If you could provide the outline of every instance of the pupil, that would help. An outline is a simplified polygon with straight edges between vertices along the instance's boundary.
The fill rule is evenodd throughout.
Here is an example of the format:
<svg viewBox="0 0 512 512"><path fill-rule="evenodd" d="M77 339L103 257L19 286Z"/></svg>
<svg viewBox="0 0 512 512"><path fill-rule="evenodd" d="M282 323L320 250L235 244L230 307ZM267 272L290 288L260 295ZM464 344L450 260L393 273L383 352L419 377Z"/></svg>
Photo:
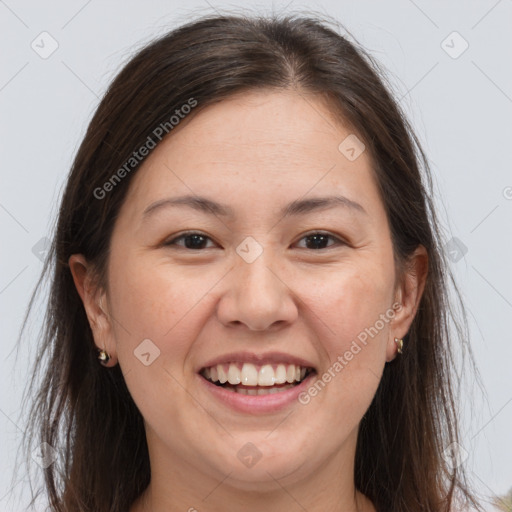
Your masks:
<svg viewBox="0 0 512 512"><path fill-rule="evenodd" d="M320 248L324 248L320 246L325 246L324 242L326 242L328 237L326 236L328 235L319 234L317 235L311 235L306 238L309 240L314 242L311 244L307 244L308 248L318 249Z"/></svg>
<svg viewBox="0 0 512 512"><path fill-rule="evenodd" d="M197 234L190 234L192 235L187 235L185 238L185 244L188 249L199 249L203 247L205 243L205 237L201 235Z"/></svg>

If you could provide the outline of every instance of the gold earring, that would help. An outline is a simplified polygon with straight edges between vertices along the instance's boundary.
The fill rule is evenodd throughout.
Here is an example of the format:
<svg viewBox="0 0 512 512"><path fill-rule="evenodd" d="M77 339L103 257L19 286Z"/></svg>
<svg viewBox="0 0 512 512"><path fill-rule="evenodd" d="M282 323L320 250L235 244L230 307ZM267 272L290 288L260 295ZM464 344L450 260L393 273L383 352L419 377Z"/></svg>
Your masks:
<svg viewBox="0 0 512 512"><path fill-rule="evenodd" d="M109 361L111 358L111 357L105 350L101 349L97 349L98 357L99 360L102 365L106 366Z"/></svg>
<svg viewBox="0 0 512 512"><path fill-rule="evenodd" d="M395 343L396 343L398 348L397 350L399 354L402 354L403 344L403 339L394 338Z"/></svg>

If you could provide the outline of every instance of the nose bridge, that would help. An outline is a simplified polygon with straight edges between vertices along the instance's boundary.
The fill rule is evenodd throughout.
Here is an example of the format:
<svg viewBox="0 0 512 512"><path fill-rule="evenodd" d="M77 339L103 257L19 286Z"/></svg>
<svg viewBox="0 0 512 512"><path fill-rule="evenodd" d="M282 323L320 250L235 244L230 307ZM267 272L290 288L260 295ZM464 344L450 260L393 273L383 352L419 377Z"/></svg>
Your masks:
<svg viewBox="0 0 512 512"><path fill-rule="evenodd" d="M228 287L221 298L218 310L219 318L225 325L242 323L252 330L264 330L274 325L292 322L297 317L297 309L290 290L276 272L276 256L272 250L265 248L254 259L254 252L251 259L244 257L245 252L240 252L240 248L254 250L249 240L248 245L242 243L238 248Z"/></svg>
<svg viewBox="0 0 512 512"><path fill-rule="evenodd" d="M235 269L237 273L240 284L239 290L243 291L249 297L257 293L263 294L258 298L268 300L280 294L282 290L278 290L282 284L276 277L272 269L272 257L269 250L267 250L253 262L249 263L245 261L241 261L237 262Z"/></svg>

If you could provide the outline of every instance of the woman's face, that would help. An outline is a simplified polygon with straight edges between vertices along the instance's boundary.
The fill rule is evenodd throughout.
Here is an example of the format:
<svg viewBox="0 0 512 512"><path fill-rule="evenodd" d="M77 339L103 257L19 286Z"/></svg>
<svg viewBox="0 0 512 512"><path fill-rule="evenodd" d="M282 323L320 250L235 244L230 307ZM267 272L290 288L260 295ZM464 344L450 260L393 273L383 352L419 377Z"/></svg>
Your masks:
<svg viewBox="0 0 512 512"><path fill-rule="evenodd" d="M152 152L135 175L113 231L108 271L108 294L102 306L108 320L94 331L96 341L117 357L131 395L144 418L153 470L167 464L220 481L229 474L232 484L242 489L258 489L277 478L283 483L303 478L330 465L351 471L358 426L377 389L385 363L396 355L395 337L405 336L412 317L411 308L395 306L407 299L395 285L396 277L389 226L372 172L370 156L348 126L341 126L330 114L328 106L316 96L295 93L262 91L241 94L208 107L182 123ZM211 378L228 379L234 385L220 386L207 381L208 371Z"/></svg>

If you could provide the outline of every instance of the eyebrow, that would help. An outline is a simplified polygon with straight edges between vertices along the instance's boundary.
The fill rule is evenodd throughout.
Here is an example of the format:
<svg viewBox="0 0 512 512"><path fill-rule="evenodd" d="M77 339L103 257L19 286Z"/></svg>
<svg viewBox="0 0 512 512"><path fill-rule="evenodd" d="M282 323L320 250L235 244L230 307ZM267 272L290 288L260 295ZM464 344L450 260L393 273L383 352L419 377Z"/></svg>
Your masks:
<svg viewBox="0 0 512 512"><path fill-rule="evenodd" d="M219 203L205 197L190 195L176 197L163 199L153 203L146 208L143 213L143 217L146 218L157 211L163 208L185 206L201 212L217 216L234 218L234 211L231 207ZM290 203L283 208L280 213L282 217L301 215L316 211L321 211L339 206L345 207L355 212L368 214L362 205L344 196L336 196L330 196L296 200Z"/></svg>

